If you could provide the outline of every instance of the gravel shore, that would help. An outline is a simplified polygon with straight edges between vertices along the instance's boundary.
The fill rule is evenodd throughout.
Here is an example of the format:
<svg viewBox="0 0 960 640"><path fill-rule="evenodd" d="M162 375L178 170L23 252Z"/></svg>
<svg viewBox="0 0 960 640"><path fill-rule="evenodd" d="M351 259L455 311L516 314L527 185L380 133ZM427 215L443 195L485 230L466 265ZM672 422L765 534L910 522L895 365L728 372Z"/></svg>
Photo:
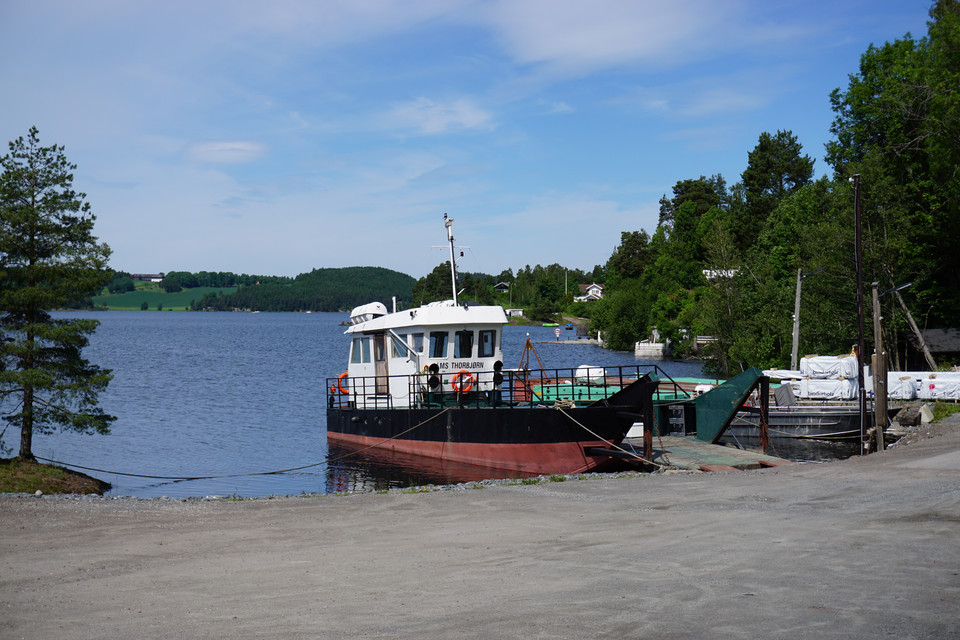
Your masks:
<svg viewBox="0 0 960 640"><path fill-rule="evenodd" d="M939 424L921 426L906 443L885 452L844 461L733 473L640 475L522 484L464 485L460 490L245 500L162 500L17 497L0 498L0 638L242 638L577 638L581 637L734 638L951 638L960 636L960 415Z"/></svg>

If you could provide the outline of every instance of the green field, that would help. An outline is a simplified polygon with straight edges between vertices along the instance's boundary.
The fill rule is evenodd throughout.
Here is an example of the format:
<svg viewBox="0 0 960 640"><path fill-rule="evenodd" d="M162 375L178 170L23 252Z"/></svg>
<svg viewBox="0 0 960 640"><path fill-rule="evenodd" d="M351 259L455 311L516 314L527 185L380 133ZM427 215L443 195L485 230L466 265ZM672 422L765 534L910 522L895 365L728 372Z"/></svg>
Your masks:
<svg viewBox="0 0 960 640"><path fill-rule="evenodd" d="M136 282L136 291L117 294L107 294L92 297L94 305L114 310L140 310L145 301L150 310L156 310L160 304L163 310L187 310L193 300L199 301L205 293L222 291L225 296L236 291L237 287L199 287L188 289L175 293L167 293L160 289L157 283Z"/></svg>

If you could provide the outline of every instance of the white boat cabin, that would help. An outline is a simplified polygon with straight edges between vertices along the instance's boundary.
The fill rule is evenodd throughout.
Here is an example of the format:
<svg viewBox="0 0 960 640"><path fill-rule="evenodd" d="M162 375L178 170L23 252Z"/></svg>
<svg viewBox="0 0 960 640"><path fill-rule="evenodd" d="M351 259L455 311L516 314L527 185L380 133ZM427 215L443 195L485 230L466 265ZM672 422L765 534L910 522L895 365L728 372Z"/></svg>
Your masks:
<svg viewBox="0 0 960 640"><path fill-rule="evenodd" d="M340 392L348 395L357 408L409 407L414 405L422 393L468 393L487 392L494 389L494 371L502 367L502 331L507 319L501 306L458 305L451 299L404 311L389 313L383 303L372 303L358 307L351 312L351 326L344 332L352 337L346 381L341 382Z"/></svg>

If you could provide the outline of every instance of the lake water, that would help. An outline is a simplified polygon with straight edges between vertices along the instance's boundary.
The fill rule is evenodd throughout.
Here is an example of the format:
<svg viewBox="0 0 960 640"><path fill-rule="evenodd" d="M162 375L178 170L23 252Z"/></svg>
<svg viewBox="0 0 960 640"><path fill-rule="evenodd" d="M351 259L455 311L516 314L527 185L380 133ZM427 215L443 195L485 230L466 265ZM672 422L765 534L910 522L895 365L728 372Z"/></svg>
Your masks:
<svg viewBox="0 0 960 640"><path fill-rule="evenodd" d="M348 458L327 464L327 457L336 458L345 452L327 450L324 381L346 369L348 341L340 324L348 314L314 313L199 313L140 311L107 311L57 314L97 318L101 323L84 355L93 363L113 370L114 378L99 400L105 411L118 417L109 436L83 435L67 432L33 436L35 456L115 473L86 472L113 484L110 495L186 497L213 495L263 496L379 488L443 481L449 469L407 469L394 460ZM603 350L593 345L556 345L553 328L507 326L503 346L506 367L516 367L528 332L546 367L566 368L582 365L631 365L644 362L630 354ZM672 376L699 376L700 363L668 362L661 365ZM183 481L130 477L118 473L173 477L234 476ZM313 465L311 467L274 475L247 475ZM19 435L8 433L5 442L16 451ZM574 332L562 331L564 339Z"/></svg>

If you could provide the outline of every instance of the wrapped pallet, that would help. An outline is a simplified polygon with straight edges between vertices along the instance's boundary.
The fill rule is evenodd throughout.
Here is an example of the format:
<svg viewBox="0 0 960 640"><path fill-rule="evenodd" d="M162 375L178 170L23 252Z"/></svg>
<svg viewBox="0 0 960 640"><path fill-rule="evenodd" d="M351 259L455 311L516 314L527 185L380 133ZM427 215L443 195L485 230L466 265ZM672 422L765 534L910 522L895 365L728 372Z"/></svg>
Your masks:
<svg viewBox="0 0 960 640"><path fill-rule="evenodd" d="M602 384L605 379L605 371L603 367L599 367L587 365L581 365L576 369L575 376L578 382L585 382L591 384Z"/></svg>
<svg viewBox="0 0 960 640"><path fill-rule="evenodd" d="M841 356L807 356L800 359L800 370L804 377L814 379L839 379L856 378L858 374L857 357L850 355Z"/></svg>
<svg viewBox="0 0 960 640"><path fill-rule="evenodd" d="M779 380L785 382L788 380L799 380L805 377L801 371L788 370L782 369L771 369L767 370L763 370L763 374L773 380Z"/></svg>
<svg viewBox="0 0 960 640"><path fill-rule="evenodd" d="M856 380L844 379L804 379L800 384L800 390L799 397L807 399L840 400L850 400L858 398L858 385Z"/></svg>
<svg viewBox="0 0 960 640"><path fill-rule="evenodd" d="M954 377L933 376L933 375L922 380L917 395L918 399L929 400L960 400L960 378Z"/></svg>
<svg viewBox="0 0 960 640"><path fill-rule="evenodd" d="M908 375L904 376L899 372L891 372L888 374L887 393L889 398L899 400L912 400L916 398L917 394L917 389L913 378Z"/></svg>

